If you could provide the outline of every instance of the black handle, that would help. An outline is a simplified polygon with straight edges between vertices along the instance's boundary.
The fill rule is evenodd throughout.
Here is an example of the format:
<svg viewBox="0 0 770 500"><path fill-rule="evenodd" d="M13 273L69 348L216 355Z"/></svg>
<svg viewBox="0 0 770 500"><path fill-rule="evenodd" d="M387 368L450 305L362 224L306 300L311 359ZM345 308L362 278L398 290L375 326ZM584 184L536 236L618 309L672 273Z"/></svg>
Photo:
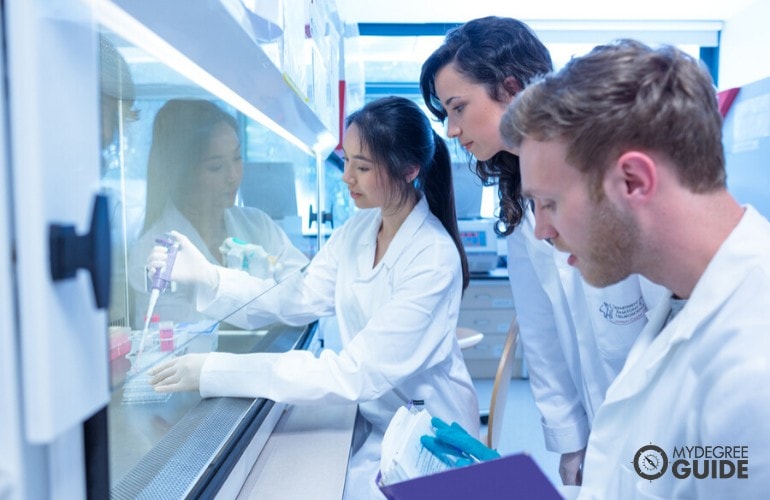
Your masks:
<svg viewBox="0 0 770 500"><path fill-rule="evenodd" d="M333 205L328 212L322 211L320 215L321 221L323 223L330 222L332 230L334 228L333 215ZM308 228L310 228L313 222L318 222L319 214L313 211L313 207L311 204L309 207Z"/></svg>
<svg viewBox="0 0 770 500"><path fill-rule="evenodd" d="M87 269L90 273L97 308L106 309L109 305L111 269L111 243L109 221L108 196L99 193L95 198L89 233L80 236L76 234L74 225L49 224L50 263L52 279L58 281L75 277L77 269Z"/></svg>

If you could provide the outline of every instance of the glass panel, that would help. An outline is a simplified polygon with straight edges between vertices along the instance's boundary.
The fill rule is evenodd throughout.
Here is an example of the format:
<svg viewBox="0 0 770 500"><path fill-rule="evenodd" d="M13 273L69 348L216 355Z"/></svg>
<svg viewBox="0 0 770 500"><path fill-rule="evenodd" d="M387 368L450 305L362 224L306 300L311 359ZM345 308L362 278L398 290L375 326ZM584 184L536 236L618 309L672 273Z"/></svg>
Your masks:
<svg viewBox="0 0 770 500"><path fill-rule="evenodd" d="M342 163L332 162L325 163L325 194L324 199L327 207L332 218L331 228L336 228L342 226L357 210L348 190L347 185L342 181L343 167Z"/></svg>
<svg viewBox="0 0 770 500"><path fill-rule="evenodd" d="M173 229L185 235L209 262L247 270L256 277L273 277L279 263L285 273L303 266L314 252L302 239L310 234L307 214L315 198L316 171L315 159L291 143L190 82L116 36L108 34L102 36L103 186L113 196L112 219L114 250L114 288L110 324L117 327L143 328L153 282L146 274L145 264L157 239ZM182 324L201 321L204 330L223 318L208 318L196 310L191 288L173 283L159 298L154 311L162 320Z"/></svg>
<svg viewBox="0 0 770 500"><path fill-rule="evenodd" d="M230 313L304 267L317 248L316 230L308 227L309 208L318 206L316 158L281 134L229 105L107 29L101 35L102 187L110 194L113 249L113 295L109 313L110 362L113 397L109 407L112 496L131 496L141 492L153 494L150 471L173 471L175 455L191 445L211 449L210 459L257 402L217 403L201 399L195 391L160 395L149 386L147 370L164 360L186 353L217 351L241 353L286 351L305 341L311 329L273 323L247 330L227 321ZM246 288L241 301L212 315L197 309L194 286L172 282L160 293L153 295L154 278L147 275L146 264L152 250L171 231L178 231L193 244L202 259L264 279L265 286ZM197 419L221 419L223 411L228 414L215 434L190 433L189 425ZM207 462L173 480L184 483L181 492L196 480Z"/></svg>

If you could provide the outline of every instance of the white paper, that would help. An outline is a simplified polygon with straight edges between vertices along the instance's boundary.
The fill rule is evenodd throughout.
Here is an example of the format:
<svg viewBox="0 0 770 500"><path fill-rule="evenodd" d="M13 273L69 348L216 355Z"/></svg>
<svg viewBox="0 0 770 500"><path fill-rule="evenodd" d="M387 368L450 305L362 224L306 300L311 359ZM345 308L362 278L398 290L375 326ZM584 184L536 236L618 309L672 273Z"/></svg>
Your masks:
<svg viewBox="0 0 770 500"><path fill-rule="evenodd" d="M435 435L431 422L432 417L427 410L408 409L402 406L397 411L387 428L383 438L380 470L381 474L380 483L384 485L400 482L410 479L440 472L450 468L422 445L421 437L425 435Z"/></svg>

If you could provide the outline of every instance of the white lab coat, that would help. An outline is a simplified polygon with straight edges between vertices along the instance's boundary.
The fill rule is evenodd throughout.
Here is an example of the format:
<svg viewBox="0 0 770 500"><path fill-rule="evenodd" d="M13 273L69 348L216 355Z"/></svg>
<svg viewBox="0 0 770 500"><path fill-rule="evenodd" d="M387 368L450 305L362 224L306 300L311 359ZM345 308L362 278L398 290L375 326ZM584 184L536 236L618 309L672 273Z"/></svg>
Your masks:
<svg viewBox="0 0 770 500"><path fill-rule="evenodd" d="M159 219L132 246L129 257L129 280L135 295L135 324L141 325L145 316L149 299L149 292L145 290L146 280L145 265L156 238L171 230L175 230L185 235L201 252L209 262L220 264L220 257L212 254L195 228L190 222L172 203L168 203ZM282 266L282 273L286 274L303 267L308 263L307 257L292 245L288 237L278 225L265 212L253 207L231 207L225 211L225 224L227 235L249 243L261 245L267 253L277 257ZM155 310L161 321L166 320L177 322L193 322L202 320L206 317L196 310L194 288L188 285L175 284L161 295Z"/></svg>
<svg viewBox="0 0 770 500"><path fill-rule="evenodd" d="M627 364L608 391L604 405L597 414L588 447L580 498L603 499L670 498L767 498L770 487L770 391L766 388L770 377L770 224L750 206L741 221L722 245L699 280L685 306L664 329L660 330L670 311L670 301L664 301L650 313L650 321L629 355ZM678 479L672 473L674 446L748 446L749 479ZM645 480L636 474L632 461L639 448L650 443L660 446L668 456L668 471L656 480Z"/></svg>
<svg viewBox="0 0 770 500"><path fill-rule="evenodd" d="M381 496L374 483L379 464L381 442L384 431L397 409L409 400L423 400L428 411L448 422L456 421L477 437L479 430L478 401L455 334L462 288L461 265L456 247L437 218L429 210L424 196L401 226L381 261L373 268L377 235L381 222L380 209L362 210L334 233L301 276L284 282L230 319L235 324L257 325L276 320L300 326L320 317L337 314L342 351L323 350L318 358L303 350L279 354L262 353L237 356L213 352L204 363L200 389L202 396L232 396L265 397L279 402L327 404L359 402L359 412L372 427L365 443L351 458L345 496L354 500ZM220 286L213 297L201 291L198 304L208 312L232 309L256 290L268 288L273 280L256 280L234 270L220 269Z"/></svg>
<svg viewBox="0 0 770 500"><path fill-rule="evenodd" d="M566 263L569 254L557 250L547 242L534 237L534 214L527 209L522 222L508 238L508 269L520 330L520 334L534 398L541 415L547 449L561 454L585 448L595 413L603 401L607 389L623 366L628 351L646 322L645 312L665 296L666 290L637 275L630 276L618 284L599 289L585 283L578 270Z"/></svg>

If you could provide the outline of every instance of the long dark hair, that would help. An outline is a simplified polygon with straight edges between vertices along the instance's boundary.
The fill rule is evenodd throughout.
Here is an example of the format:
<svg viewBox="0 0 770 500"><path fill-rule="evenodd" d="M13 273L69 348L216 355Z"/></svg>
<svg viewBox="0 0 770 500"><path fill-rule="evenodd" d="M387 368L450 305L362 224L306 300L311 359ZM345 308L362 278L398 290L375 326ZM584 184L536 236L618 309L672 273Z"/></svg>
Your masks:
<svg viewBox="0 0 770 500"><path fill-rule="evenodd" d="M513 18L491 16L473 20L449 31L443 43L423 64L420 79L420 89L425 103L430 112L443 122L447 115L436 94L435 87L435 76L438 71L450 63L462 74L472 81L484 86L492 99L502 103L508 94L515 94L536 78L552 71L553 67L549 51L526 24ZM521 182L518 157L506 151L500 151L488 160L476 162L476 173L485 185L499 184L500 210L498 223L495 229L498 234L509 235L523 218L524 202L521 193Z"/></svg>
<svg viewBox="0 0 770 500"><path fill-rule="evenodd" d="M346 118L346 128L355 123L360 131L361 141L377 163L382 166L393 187L393 196L398 197L398 204L404 203L416 189L423 191L431 211L441 222L455 243L461 259L464 291L468 284L469 278L467 258L459 234L454 197L451 160L447 146L443 139L435 133L428 118L418 105L406 98L391 96L372 101ZM420 167L418 177L412 182L407 181L407 175L415 164Z"/></svg>
<svg viewBox="0 0 770 500"><path fill-rule="evenodd" d="M217 125L224 122L238 132L238 125L236 119L212 102L198 99L172 99L165 103L156 114L153 125L153 133L148 162L146 207L143 233L161 216L168 198L179 208L183 199L188 193L189 182L193 177L193 169L201 159L210 138Z"/></svg>

